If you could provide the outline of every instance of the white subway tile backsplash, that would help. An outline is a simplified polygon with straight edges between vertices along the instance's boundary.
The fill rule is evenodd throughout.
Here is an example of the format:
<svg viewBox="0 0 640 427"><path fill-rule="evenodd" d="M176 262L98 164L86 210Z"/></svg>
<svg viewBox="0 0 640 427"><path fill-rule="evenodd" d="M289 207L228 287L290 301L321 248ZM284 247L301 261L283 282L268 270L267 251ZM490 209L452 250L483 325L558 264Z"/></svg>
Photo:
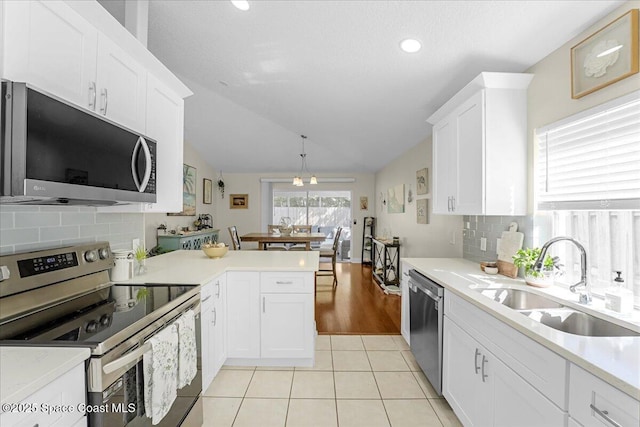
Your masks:
<svg viewBox="0 0 640 427"><path fill-rule="evenodd" d="M1 246L15 245L17 244L37 242L39 241L39 228L33 228L15 229L11 229L3 230L0 237Z"/></svg>
<svg viewBox="0 0 640 427"><path fill-rule="evenodd" d="M101 235L108 236L109 234L109 224L91 224L87 225L80 225L80 237L90 237L103 236Z"/></svg>
<svg viewBox="0 0 640 427"><path fill-rule="evenodd" d="M43 241L59 240L66 239L79 238L79 226L59 226L57 227L44 227L40 229L40 240Z"/></svg>
<svg viewBox="0 0 640 427"><path fill-rule="evenodd" d="M125 214L97 212L94 207L44 206L26 206L1 204L0 209L0 254L4 255L19 252L50 248L81 243L100 241L108 241L113 249L130 249L132 240L137 238L144 241L144 213L129 213Z"/></svg>
<svg viewBox="0 0 640 427"><path fill-rule="evenodd" d="M464 226L463 233L463 257L472 261L478 262L483 261L495 261L497 257L496 239L500 238L503 231L507 231L511 222L515 222L519 225L518 230L525 234L524 247L531 246L533 231L533 220L531 216L463 216L463 222ZM487 238L487 251L480 251L480 238Z"/></svg>
<svg viewBox="0 0 640 427"><path fill-rule="evenodd" d="M45 227L50 226L60 226L60 213L52 212L22 212L15 215L15 228Z"/></svg>
<svg viewBox="0 0 640 427"><path fill-rule="evenodd" d="M14 213L12 212L0 212L0 229L2 230L7 229L14 228Z"/></svg>
<svg viewBox="0 0 640 427"><path fill-rule="evenodd" d="M91 212L65 212L61 214L61 225L80 225L95 224L95 213Z"/></svg>

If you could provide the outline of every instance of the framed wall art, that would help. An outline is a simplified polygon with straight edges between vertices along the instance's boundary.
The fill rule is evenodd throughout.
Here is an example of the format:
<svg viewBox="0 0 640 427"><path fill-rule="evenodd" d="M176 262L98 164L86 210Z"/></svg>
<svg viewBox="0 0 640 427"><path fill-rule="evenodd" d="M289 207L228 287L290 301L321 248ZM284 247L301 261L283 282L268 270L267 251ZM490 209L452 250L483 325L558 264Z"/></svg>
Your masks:
<svg viewBox="0 0 640 427"><path fill-rule="evenodd" d="M176 213L168 213L169 216L196 216L196 187L197 183L196 178L196 168L187 164L183 164L183 211Z"/></svg>
<svg viewBox="0 0 640 427"><path fill-rule="evenodd" d="M428 199L418 199L416 203L417 224L428 224Z"/></svg>
<svg viewBox="0 0 640 427"><path fill-rule="evenodd" d="M416 174L416 195L424 195L428 193L428 171L427 167L417 171Z"/></svg>
<svg viewBox="0 0 640 427"><path fill-rule="evenodd" d="M366 196L361 196L360 199L360 210L368 210L368 197Z"/></svg>
<svg viewBox="0 0 640 427"><path fill-rule="evenodd" d="M230 209L248 209L248 194L230 194L229 198L230 202Z"/></svg>
<svg viewBox="0 0 640 427"><path fill-rule="evenodd" d="M388 189L387 212L390 213L404 213L404 184L400 184L395 186Z"/></svg>
<svg viewBox="0 0 640 427"><path fill-rule="evenodd" d="M632 9L606 26L571 48L571 70L572 98L577 99L639 72L638 35L638 9Z"/></svg>
<svg viewBox="0 0 640 427"><path fill-rule="evenodd" d="M203 181L203 203L206 204L212 204L212 180L204 178Z"/></svg>

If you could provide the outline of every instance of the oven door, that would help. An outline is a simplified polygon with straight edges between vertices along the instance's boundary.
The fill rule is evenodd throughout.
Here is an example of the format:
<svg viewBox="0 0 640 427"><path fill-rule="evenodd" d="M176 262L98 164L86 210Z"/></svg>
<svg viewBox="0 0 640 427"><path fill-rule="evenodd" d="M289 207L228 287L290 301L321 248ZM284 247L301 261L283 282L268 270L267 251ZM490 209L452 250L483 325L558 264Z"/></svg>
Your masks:
<svg viewBox="0 0 640 427"><path fill-rule="evenodd" d="M138 354L138 346L114 358L108 354L100 358L91 358L89 370L89 391L88 395L89 403L87 410L89 422L89 427L148 427L152 426L151 418L146 416L144 406L144 375L142 357L142 353ZM198 369L195 377L190 384L177 391L177 397L167 415L155 426L166 427L178 427L192 410L196 412L195 420L202 421L202 403L198 399L202 391L201 348L201 324L200 307L198 302L196 310L196 328L197 358ZM100 381L93 381L98 369L102 377ZM105 385L97 389L96 385L100 383ZM145 328L144 336L150 335ZM112 370L111 366L117 366L117 370ZM159 319L160 324L164 324L163 319Z"/></svg>

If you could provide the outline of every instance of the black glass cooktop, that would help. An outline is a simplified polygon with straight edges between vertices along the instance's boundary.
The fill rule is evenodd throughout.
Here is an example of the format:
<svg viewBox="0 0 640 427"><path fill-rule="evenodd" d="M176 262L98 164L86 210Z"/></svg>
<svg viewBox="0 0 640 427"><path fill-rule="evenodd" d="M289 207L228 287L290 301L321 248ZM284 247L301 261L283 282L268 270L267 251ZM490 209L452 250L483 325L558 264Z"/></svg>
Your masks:
<svg viewBox="0 0 640 427"><path fill-rule="evenodd" d="M60 312L54 321L49 321L44 324L38 323L37 318L52 318L46 313L40 313L30 316L29 327L26 331L24 326L17 328L22 331L8 338L3 344L19 341L30 344L45 344L95 346L105 341L159 309L182 296L193 289L195 285L150 285L143 286L127 286L115 285L95 292L101 296L91 300L97 303L87 306L80 306L78 301L73 300L49 309Z"/></svg>

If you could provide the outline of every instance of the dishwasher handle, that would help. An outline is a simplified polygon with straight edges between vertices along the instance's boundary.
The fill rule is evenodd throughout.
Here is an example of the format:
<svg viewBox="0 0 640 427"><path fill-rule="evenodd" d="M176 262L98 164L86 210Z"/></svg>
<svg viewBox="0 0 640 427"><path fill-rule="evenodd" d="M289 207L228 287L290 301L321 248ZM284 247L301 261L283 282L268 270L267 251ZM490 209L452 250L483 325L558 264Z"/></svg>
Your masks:
<svg viewBox="0 0 640 427"><path fill-rule="evenodd" d="M432 299L437 302L442 298L426 288L416 285L410 281L409 282L409 287L413 292L417 292L418 290L422 292L428 296Z"/></svg>

